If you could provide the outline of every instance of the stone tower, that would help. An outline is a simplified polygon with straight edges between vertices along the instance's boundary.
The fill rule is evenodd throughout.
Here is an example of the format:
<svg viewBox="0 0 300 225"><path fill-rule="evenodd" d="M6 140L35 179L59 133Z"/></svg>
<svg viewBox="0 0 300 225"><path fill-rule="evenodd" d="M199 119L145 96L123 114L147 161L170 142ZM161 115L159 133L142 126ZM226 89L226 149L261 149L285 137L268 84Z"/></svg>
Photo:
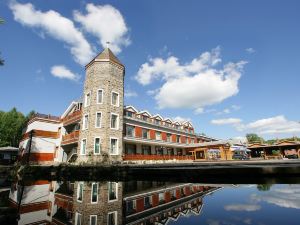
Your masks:
<svg viewBox="0 0 300 225"><path fill-rule="evenodd" d="M112 52L109 48L106 48L89 63L85 66L86 71L86 75L84 87L84 96L83 100L81 128L79 139L78 151L78 162L89 162L87 163L103 162L122 161L123 131L123 117L124 95L124 83L125 67Z"/></svg>

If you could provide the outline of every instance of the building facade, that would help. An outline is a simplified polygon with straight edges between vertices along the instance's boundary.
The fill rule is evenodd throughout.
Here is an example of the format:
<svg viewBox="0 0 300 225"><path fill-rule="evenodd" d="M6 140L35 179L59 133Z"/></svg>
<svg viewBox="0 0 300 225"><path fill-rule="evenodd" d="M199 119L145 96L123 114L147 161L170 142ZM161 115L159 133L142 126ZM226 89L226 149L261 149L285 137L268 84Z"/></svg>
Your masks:
<svg viewBox="0 0 300 225"><path fill-rule="evenodd" d="M87 163L106 163L126 161L142 162L165 161L173 162L194 160L193 150L206 143L218 140L213 138L197 134L190 121L182 122L174 121L157 114L153 115L146 110L140 111L133 106L124 106L124 85L125 67L111 51L108 47L85 66L86 72L83 95L80 100L72 102L60 117L41 114L36 114L29 122L26 128L21 142L19 155L21 160L40 163L68 162ZM203 159L208 159L208 155Z"/></svg>

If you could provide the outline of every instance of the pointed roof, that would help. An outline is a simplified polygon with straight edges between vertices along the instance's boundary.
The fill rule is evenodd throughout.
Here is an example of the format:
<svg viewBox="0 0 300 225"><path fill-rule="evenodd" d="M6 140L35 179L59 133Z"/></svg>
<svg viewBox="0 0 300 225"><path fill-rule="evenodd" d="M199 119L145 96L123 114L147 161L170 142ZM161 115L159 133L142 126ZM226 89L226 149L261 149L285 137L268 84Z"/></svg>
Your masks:
<svg viewBox="0 0 300 225"><path fill-rule="evenodd" d="M105 48L102 52L98 54L95 58L91 60L92 61L85 66L89 66L92 62L99 61L108 62L110 61L115 63L123 67L125 66L120 62L120 61L113 53L109 48Z"/></svg>

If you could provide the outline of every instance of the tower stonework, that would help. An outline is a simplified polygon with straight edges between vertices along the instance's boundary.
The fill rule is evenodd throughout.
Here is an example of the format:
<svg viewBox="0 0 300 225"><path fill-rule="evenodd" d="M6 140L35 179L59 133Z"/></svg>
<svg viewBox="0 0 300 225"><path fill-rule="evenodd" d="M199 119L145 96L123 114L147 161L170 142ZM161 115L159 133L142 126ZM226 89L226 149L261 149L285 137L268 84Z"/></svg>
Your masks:
<svg viewBox="0 0 300 225"><path fill-rule="evenodd" d="M125 68L121 62L114 55L109 48L107 48L94 58L90 63L86 65L86 75L84 87L83 100L81 127L78 149L78 163L85 162L89 163L121 161L123 152L123 118L124 96L124 82Z"/></svg>

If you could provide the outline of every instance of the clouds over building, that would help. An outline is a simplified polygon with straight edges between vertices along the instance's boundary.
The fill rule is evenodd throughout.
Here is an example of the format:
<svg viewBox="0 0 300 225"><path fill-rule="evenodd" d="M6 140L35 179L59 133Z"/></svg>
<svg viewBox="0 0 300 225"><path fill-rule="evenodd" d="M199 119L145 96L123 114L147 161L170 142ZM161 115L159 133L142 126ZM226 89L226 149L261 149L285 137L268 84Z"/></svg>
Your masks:
<svg viewBox="0 0 300 225"><path fill-rule="evenodd" d="M160 58L153 58L141 65L135 78L141 84L145 86L158 80L163 82L154 97L159 108L190 108L195 110L199 114L205 106L207 106L219 103L228 98L237 94L239 90L238 85L246 61L240 61L236 63L229 62L219 69L217 68L222 60L220 56L220 46L208 52L204 52L198 57L186 63L180 63L180 60L176 56L171 56L166 59Z"/></svg>

